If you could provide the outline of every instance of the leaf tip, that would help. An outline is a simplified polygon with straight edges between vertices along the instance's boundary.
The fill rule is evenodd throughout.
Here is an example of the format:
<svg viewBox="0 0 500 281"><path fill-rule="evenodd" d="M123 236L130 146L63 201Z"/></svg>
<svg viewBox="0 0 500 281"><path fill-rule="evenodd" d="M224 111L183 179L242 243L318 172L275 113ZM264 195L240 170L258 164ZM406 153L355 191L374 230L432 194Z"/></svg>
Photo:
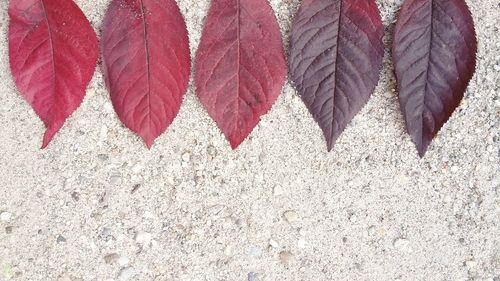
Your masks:
<svg viewBox="0 0 500 281"><path fill-rule="evenodd" d="M51 126L47 127L46 131L45 131L40 149L44 149L49 145L52 140L54 136L59 130L62 125L58 126Z"/></svg>
<svg viewBox="0 0 500 281"><path fill-rule="evenodd" d="M152 138L144 138L144 143L145 141L146 146L149 150L151 149L154 143L154 139Z"/></svg>
<svg viewBox="0 0 500 281"><path fill-rule="evenodd" d="M232 149L232 150L236 150L239 146L241 144L242 140L240 141L241 140L230 139L230 141L229 139L230 145Z"/></svg>
<svg viewBox="0 0 500 281"><path fill-rule="evenodd" d="M334 143L330 141L327 141L327 152L331 152L334 146Z"/></svg>
<svg viewBox="0 0 500 281"><path fill-rule="evenodd" d="M424 139L423 138L421 142L415 142L415 143L419 157L422 158L424 157L427 151L429 145L432 139L428 140Z"/></svg>
<svg viewBox="0 0 500 281"><path fill-rule="evenodd" d="M417 146L417 148L418 154L421 159L425 156L427 149L427 147L419 146Z"/></svg>

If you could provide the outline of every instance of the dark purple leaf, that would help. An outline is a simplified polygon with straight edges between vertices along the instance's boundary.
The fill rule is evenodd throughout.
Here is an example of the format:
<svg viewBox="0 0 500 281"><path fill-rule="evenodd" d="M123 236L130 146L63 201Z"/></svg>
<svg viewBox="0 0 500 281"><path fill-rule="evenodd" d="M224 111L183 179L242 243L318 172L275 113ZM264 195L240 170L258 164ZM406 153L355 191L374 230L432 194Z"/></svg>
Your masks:
<svg viewBox="0 0 500 281"><path fill-rule="evenodd" d="M383 28L378 10L374 0L304 0L293 23L289 61L289 66L291 77L301 97L316 121L322 129L327 142L327 149L331 150L337 139L355 115L362 109L377 85L384 51L382 40Z"/></svg>
<svg viewBox="0 0 500 281"><path fill-rule="evenodd" d="M419 155L423 157L429 144L460 103L462 99L468 83L472 77L475 69L477 45L472 17L464 0L407 0L400 10L395 29L393 47L393 57L400 103L406 122L407 129L417 147Z"/></svg>

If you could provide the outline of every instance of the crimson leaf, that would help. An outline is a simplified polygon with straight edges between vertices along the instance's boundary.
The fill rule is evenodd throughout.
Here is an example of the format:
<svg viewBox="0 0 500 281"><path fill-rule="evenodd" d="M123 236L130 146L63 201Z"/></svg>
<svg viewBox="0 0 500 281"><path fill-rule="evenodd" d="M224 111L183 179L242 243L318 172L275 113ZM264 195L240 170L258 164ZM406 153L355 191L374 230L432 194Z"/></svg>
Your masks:
<svg viewBox="0 0 500 281"><path fill-rule="evenodd" d="M377 85L382 64L384 50L382 40L383 28L378 9L374 0L304 0L293 22L289 60L289 68L291 77L299 94L323 132L327 142L328 151L332 149L337 139L355 115L362 109Z"/></svg>
<svg viewBox="0 0 500 281"><path fill-rule="evenodd" d="M247 137L260 120L260 116L264 114L270 109L280 93L286 74L286 69L280 31L272 9L266 0L213 0L207 18L196 58L196 75L195 79L198 96L210 115L216 122L234 149Z"/></svg>
<svg viewBox="0 0 500 281"><path fill-rule="evenodd" d="M393 47L393 57L400 103L406 122L407 129L417 147L419 155L423 157L430 143L440 129L452 114L456 107L460 104L469 81L472 77L475 70L477 45L474 27L472 18L464 0L407 0L403 5L400 11L395 29Z"/></svg>
<svg viewBox="0 0 500 281"><path fill-rule="evenodd" d="M9 6L10 23L9 28L9 54L11 70L18 89L26 101L31 105L35 112L45 124L46 130L42 144L42 149L46 147L63 125L65 121L80 105L85 95L85 90L95 70L98 54L98 50L96 34L83 13L73 1L69 0L11 0Z"/></svg>
<svg viewBox="0 0 500 281"><path fill-rule="evenodd" d="M142 137L149 149L152 145L154 140L166 130L178 113L182 100L187 88L190 71L190 55L188 35L184 20L175 0L113 0L109 7L103 23L102 49L103 53L103 69L104 75L114 108L121 121L130 129Z"/></svg>

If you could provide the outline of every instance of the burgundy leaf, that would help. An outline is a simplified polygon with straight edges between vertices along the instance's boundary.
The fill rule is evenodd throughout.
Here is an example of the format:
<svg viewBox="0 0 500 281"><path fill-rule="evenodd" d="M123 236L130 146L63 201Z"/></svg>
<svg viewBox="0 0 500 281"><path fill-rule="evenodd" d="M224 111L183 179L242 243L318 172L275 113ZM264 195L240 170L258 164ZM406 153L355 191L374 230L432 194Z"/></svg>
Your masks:
<svg viewBox="0 0 500 281"><path fill-rule="evenodd" d="M377 85L382 64L384 50L382 40L383 28L378 9L374 0L304 0L294 20L292 28L289 62L290 75L302 99L321 128L327 141L327 147L330 152L336 141L347 125L366 103Z"/></svg>
<svg viewBox="0 0 500 281"><path fill-rule="evenodd" d="M198 97L206 108L209 114L216 122L234 149L247 137L260 120L260 116L264 114L270 109L280 93L286 74L286 69L280 31L274 13L267 0L212 0L205 26L196 58L196 75L195 79Z"/></svg>
<svg viewBox="0 0 500 281"><path fill-rule="evenodd" d="M472 77L475 69L477 45L472 18L464 0L407 0L400 10L394 34L393 57L400 103L406 122L407 129L417 147L419 155L423 157L429 144L443 125L449 118L462 99L469 81Z"/></svg>
<svg viewBox="0 0 500 281"><path fill-rule="evenodd" d="M185 23L175 0L112 0L104 20L102 42L104 75L114 108L121 121L130 129L143 138L149 149L157 137L163 133L172 122L179 110L182 100L187 88L190 71L190 55L188 35Z"/></svg>
<svg viewBox="0 0 500 281"><path fill-rule="evenodd" d="M11 0L9 6L10 23L9 28L9 54L11 70L18 89L23 97L31 106L47 127L42 144L44 149L63 125L65 121L80 105L85 95L86 88L95 70L98 54L97 38L93 29L83 13L72 0Z"/></svg>

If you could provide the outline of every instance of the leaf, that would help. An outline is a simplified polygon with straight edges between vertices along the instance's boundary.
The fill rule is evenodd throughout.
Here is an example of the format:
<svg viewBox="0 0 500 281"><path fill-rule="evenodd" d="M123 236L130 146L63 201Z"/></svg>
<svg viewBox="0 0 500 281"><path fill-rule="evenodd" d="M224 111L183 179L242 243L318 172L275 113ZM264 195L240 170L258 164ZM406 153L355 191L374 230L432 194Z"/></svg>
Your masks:
<svg viewBox="0 0 500 281"><path fill-rule="evenodd" d="M176 116L178 112L188 85L190 70L190 55L188 35L184 20L175 0L113 0L109 7L103 23L102 48L103 54L103 69L104 75L114 108L121 121L130 129L142 137L149 149L152 145L154 140L166 130Z"/></svg>
<svg viewBox="0 0 500 281"><path fill-rule="evenodd" d="M366 103L377 85L382 64L384 50L382 40L383 28L380 16L374 0L304 0L298 12L293 21L289 59L289 69L291 77L303 101L322 130L326 139L328 152L332 149L336 141L347 125Z"/></svg>
<svg viewBox="0 0 500 281"><path fill-rule="evenodd" d="M216 122L234 149L243 141L258 123L261 116L270 109L280 93L286 74L286 69L280 31L274 13L267 0L213 0L211 5L205 25L196 58L196 74L195 79L198 96L210 115Z"/></svg>
<svg viewBox="0 0 500 281"><path fill-rule="evenodd" d="M449 118L462 99L467 86L474 73L477 47L476 38L472 18L464 0L407 0L400 10L395 29L393 47L393 58L401 108L405 117L407 129L417 147L419 155L423 157L430 143L440 129Z"/></svg>
<svg viewBox="0 0 500 281"><path fill-rule="evenodd" d="M31 106L47 127L41 147L45 148L63 125L65 121L80 105L85 95L86 88L95 70L98 56L98 50L96 34L83 13L73 1L69 0L11 0L9 6L10 23L9 28L9 54L11 71L18 89L23 97Z"/></svg>

